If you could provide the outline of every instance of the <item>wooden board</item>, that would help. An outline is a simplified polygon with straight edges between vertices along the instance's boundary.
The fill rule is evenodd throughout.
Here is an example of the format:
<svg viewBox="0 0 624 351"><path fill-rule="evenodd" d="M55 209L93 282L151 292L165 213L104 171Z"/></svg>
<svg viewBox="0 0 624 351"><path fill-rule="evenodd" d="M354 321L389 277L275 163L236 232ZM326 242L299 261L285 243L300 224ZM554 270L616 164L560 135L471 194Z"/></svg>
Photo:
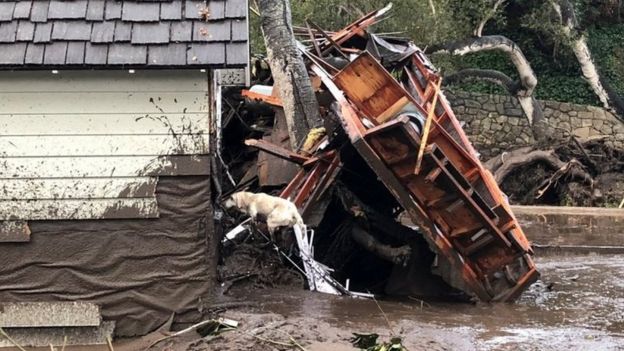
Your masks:
<svg viewBox="0 0 624 351"><path fill-rule="evenodd" d="M334 77L334 82L359 109L367 116L377 121L377 123L383 123L401 110L401 109L408 101L405 93L398 84L376 60L369 54L365 52L353 61Z"/></svg>

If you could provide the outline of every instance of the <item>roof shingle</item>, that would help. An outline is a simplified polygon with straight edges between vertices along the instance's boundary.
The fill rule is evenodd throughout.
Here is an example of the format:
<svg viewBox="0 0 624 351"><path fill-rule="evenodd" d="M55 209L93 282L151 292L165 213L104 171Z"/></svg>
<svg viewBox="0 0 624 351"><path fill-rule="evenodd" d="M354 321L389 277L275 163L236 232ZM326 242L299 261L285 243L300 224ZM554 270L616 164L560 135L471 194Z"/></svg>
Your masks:
<svg viewBox="0 0 624 351"><path fill-rule="evenodd" d="M16 4L15 2L0 2L0 21L11 21L13 18L14 9Z"/></svg>
<svg viewBox="0 0 624 351"><path fill-rule="evenodd" d="M92 24L90 22L76 21L64 21L55 21L52 32L51 39L57 41L55 40L64 41L73 41L77 40L84 41L90 40Z"/></svg>
<svg viewBox="0 0 624 351"><path fill-rule="evenodd" d="M48 19L84 19L86 15L87 9L88 0L63 1L55 0L51 0L49 6L48 15Z"/></svg>
<svg viewBox="0 0 624 351"><path fill-rule="evenodd" d="M19 43L15 44L0 44L0 51L7 54L0 55L0 64L7 65L22 65L24 62L24 58L26 50L27 44L25 43Z"/></svg>
<svg viewBox="0 0 624 351"><path fill-rule="evenodd" d="M18 22L17 21L13 21L11 22L6 22L0 23L0 42L7 43L11 43L15 42Z"/></svg>
<svg viewBox="0 0 624 351"><path fill-rule="evenodd" d="M91 36L90 41L93 43L108 43L113 42L114 38L115 28L115 22L111 21L107 21L105 22L98 22L94 24L91 32Z"/></svg>
<svg viewBox="0 0 624 351"><path fill-rule="evenodd" d="M23 20L19 22L17 30L16 41L32 41L34 36L34 30L35 24L32 22Z"/></svg>
<svg viewBox="0 0 624 351"><path fill-rule="evenodd" d="M69 42L68 44L66 58L66 64L83 64L85 55L85 42Z"/></svg>
<svg viewBox="0 0 624 351"><path fill-rule="evenodd" d="M30 20L33 22L45 22L48 20L48 16L49 4L47 1L35 1L32 5L32 7L30 13Z"/></svg>
<svg viewBox="0 0 624 351"><path fill-rule="evenodd" d="M160 3L128 2L123 2L122 19L123 21L134 22L155 22L160 20Z"/></svg>
<svg viewBox="0 0 624 351"><path fill-rule="evenodd" d="M21 1L16 4L13 15L13 19L22 19L29 18L32 6L32 1Z"/></svg>
<svg viewBox="0 0 624 351"><path fill-rule="evenodd" d="M44 44L39 44L29 43L26 50L24 64L28 65L35 64L39 65L43 63L43 58L45 46Z"/></svg>
<svg viewBox="0 0 624 351"><path fill-rule="evenodd" d="M0 1L0 47L0 68L37 67L68 65L87 68L95 66L152 67L180 67L188 65L230 67L238 67L248 64L248 43L247 0L28 0Z"/></svg>

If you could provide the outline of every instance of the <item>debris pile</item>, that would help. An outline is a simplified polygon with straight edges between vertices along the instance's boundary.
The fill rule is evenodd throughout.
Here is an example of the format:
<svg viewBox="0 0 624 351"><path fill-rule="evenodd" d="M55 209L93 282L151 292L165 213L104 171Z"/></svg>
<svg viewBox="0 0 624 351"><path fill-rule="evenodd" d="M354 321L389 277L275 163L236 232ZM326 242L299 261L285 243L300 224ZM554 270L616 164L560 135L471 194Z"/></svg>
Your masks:
<svg viewBox="0 0 624 351"><path fill-rule="evenodd" d="M382 19L389 7L369 14L338 32L325 32L317 26L296 29L308 39L300 47L316 92L325 126L312 131L301 150L290 151L280 99L270 85L258 85L240 93L246 100L245 105L229 102L224 124L238 119L239 130L226 131L226 145L238 137L247 138L245 144L261 151L256 160L249 149L233 149L225 157L231 179L239 179L235 186L274 194L291 201L297 206L308 228L314 228L314 235L304 229L296 235L276 240L283 257L303 263L310 287L318 280L309 276L311 272L331 274L331 281L340 282L339 292L356 291L411 296L464 296L486 301L513 301L539 276L532 259L532 250L491 173L484 168L440 89L441 77L422 51L408 40L379 36L366 29ZM297 245L300 257L289 252ZM316 268L310 266L311 262L319 263Z"/></svg>

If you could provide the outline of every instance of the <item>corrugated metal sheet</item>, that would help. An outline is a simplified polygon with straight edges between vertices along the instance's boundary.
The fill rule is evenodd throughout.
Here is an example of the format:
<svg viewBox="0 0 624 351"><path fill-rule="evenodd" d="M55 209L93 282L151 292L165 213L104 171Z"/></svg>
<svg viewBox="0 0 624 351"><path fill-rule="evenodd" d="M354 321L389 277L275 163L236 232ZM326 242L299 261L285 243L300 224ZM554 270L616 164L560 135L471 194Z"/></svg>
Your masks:
<svg viewBox="0 0 624 351"><path fill-rule="evenodd" d="M154 194L158 176L200 175L209 173L209 116L208 75L197 70L189 71L149 71L130 74L126 71L63 72L56 74L45 72L4 72L0 74L0 185L0 221L121 218L150 218L158 216L158 208Z"/></svg>

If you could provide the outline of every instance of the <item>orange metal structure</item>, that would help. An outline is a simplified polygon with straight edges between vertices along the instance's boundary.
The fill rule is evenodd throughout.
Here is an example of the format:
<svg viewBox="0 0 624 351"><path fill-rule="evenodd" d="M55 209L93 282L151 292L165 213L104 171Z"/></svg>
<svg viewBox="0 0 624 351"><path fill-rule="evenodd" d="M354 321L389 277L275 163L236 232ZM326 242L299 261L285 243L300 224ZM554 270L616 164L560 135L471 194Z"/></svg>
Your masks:
<svg viewBox="0 0 624 351"><path fill-rule="evenodd" d="M462 290L472 293L483 301L513 301L540 276L532 259L533 252L508 203L489 171L484 168L443 94L438 95L440 78L421 50L410 44L405 47L405 54L399 53L392 72L385 68L375 56L353 38L368 39L366 27L376 22L385 10L374 12L302 51L308 59L312 78L322 80L321 89L330 92L338 106L338 116L350 142L419 228L429 243L441 257L450 263L461 280ZM340 168L340 155L332 149L302 162L302 169L282 193L283 197L292 199L305 215L306 208L326 190ZM341 69L337 69L314 54L318 50L323 54L343 49L351 55L349 62ZM421 144L425 121L430 125L424 145ZM418 153L423 148L422 164L417 167ZM294 158L284 151L284 157ZM335 57L346 57L343 53Z"/></svg>

